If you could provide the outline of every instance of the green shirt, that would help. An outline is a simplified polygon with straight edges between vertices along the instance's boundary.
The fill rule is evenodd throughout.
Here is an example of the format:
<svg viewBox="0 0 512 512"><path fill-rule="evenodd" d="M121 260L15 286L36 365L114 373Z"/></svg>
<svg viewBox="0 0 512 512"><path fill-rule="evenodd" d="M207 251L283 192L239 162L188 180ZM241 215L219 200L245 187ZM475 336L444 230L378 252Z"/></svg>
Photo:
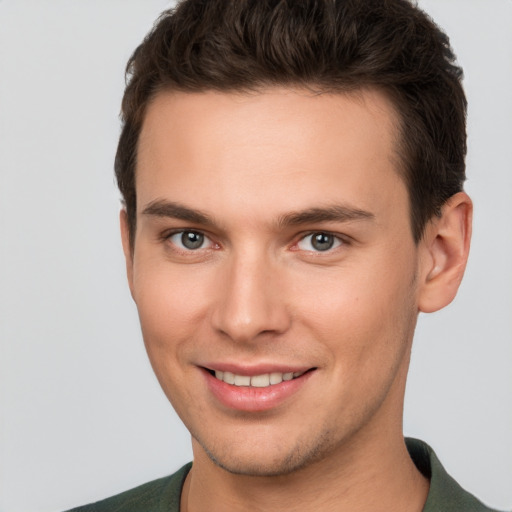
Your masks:
<svg viewBox="0 0 512 512"><path fill-rule="evenodd" d="M423 512L496 512L482 504L479 500L460 487L447 473L430 447L419 440L407 438L406 443L411 457L418 468L430 481L430 488ZM189 463L170 476L158 479L99 502L76 508L67 512L179 512L181 491L185 479L193 463Z"/></svg>

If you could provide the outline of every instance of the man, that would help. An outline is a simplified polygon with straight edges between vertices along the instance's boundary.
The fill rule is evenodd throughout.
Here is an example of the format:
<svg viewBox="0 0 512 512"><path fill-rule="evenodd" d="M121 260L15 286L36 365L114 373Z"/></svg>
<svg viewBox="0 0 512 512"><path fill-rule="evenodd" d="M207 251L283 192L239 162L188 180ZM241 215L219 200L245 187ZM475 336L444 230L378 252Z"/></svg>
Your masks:
<svg viewBox="0 0 512 512"><path fill-rule="evenodd" d="M463 191L466 101L460 82L462 76L444 34L420 11L405 0L273 1L187 0L163 15L129 62L129 80L123 101L123 127L116 159L116 175L125 203L120 222L130 288L138 309L147 351L161 386L192 435L194 461L173 475L79 510L283 511L292 510L490 511L445 474L432 450L420 441L404 440L402 432L403 397L417 313L436 311L452 302L462 278L470 243L472 203Z"/></svg>

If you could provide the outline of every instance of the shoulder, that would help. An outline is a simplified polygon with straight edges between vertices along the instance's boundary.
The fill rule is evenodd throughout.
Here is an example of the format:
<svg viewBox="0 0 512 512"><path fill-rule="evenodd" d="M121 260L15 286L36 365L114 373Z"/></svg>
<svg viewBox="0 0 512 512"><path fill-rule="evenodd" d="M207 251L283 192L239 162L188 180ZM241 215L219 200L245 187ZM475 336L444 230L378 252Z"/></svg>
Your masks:
<svg viewBox="0 0 512 512"><path fill-rule="evenodd" d="M145 512L179 512L179 504L183 483L191 467L191 462L172 475L155 480L144 484L106 499L93 503L75 508L66 512L140 512L142 509Z"/></svg>
<svg viewBox="0 0 512 512"><path fill-rule="evenodd" d="M499 512L494 509L489 508L474 496L465 490L447 473L431 447L425 443L416 439L407 438L406 442L410 455L418 469L427 477L430 479L430 488L425 506L422 512Z"/></svg>

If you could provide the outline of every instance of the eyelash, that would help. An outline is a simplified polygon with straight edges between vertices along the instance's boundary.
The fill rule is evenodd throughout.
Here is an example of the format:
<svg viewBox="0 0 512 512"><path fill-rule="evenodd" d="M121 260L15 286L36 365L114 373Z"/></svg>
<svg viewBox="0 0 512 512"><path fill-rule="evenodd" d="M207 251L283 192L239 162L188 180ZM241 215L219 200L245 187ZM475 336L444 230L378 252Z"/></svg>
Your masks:
<svg viewBox="0 0 512 512"><path fill-rule="evenodd" d="M294 246L299 246L299 244L303 242L307 239L316 236L320 236L331 237L333 245L327 248L324 251L320 250L314 250L302 249L312 253L316 253L320 254L325 253L329 253L341 246L347 244L347 240L340 236L335 234L328 231L323 231L319 230L317 231L312 231L303 235ZM310 244L312 244L314 239L312 239Z"/></svg>
<svg viewBox="0 0 512 512"><path fill-rule="evenodd" d="M163 241L171 243L177 251L190 254L202 250L216 249L220 247L219 245L213 242L211 238L200 230L190 229L183 229L165 233L160 237ZM328 231L322 231L318 230L302 234L298 240L292 245L291 250L298 251L302 250L310 253L317 254L330 253L341 246L350 244L349 243L346 238ZM183 241L183 237L186 233L204 237L202 241L201 245L205 242L209 241L209 247L200 247L194 248L180 247L177 242L172 240L172 238L180 234ZM299 245L310 237L316 236L332 237L332 245L324 250L305 249L301 249ZM180 245L184 245L182 241Z"/></svg>
<svg viewBox="0 0 512 512"><path fill-rule="evenodd" d="M212 241L211 238L199 230L189 229L182 229L176 231L168 232L162 235L163 241L169 242L179 251L185 253L192 253L205 248L203 247L194 248L180 247L176 242L171 239L180 234L182 239L185 234L191 234L198 235L204 238L203 243L208 241L212 247L208 247L205 249L215 248L219 246Z"/></svg>

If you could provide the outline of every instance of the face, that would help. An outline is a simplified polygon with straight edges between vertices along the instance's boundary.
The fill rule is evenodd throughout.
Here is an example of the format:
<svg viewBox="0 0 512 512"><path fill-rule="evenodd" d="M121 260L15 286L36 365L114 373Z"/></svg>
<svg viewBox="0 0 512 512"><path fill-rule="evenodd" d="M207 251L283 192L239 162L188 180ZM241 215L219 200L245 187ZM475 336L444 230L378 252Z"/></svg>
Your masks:
<svg viewBox="0 0 512 512"><path fill-rule="evenodd" d="M342 454L363 439L380 442L391 428L401 430L402 404L410 346L417 315L418 248L412 240L407 190L397 171L395 110L385 96L375 91L361 91L356 94L313 94L300 90L270 89L254 94L202 93L160 93L148 109L140 138L137 171L137 227L132 255L128 247L126 224L124 235L130 286L137 305L148 354L162 388L194 438L195 449L232 473L275 476Z"/></svg>

